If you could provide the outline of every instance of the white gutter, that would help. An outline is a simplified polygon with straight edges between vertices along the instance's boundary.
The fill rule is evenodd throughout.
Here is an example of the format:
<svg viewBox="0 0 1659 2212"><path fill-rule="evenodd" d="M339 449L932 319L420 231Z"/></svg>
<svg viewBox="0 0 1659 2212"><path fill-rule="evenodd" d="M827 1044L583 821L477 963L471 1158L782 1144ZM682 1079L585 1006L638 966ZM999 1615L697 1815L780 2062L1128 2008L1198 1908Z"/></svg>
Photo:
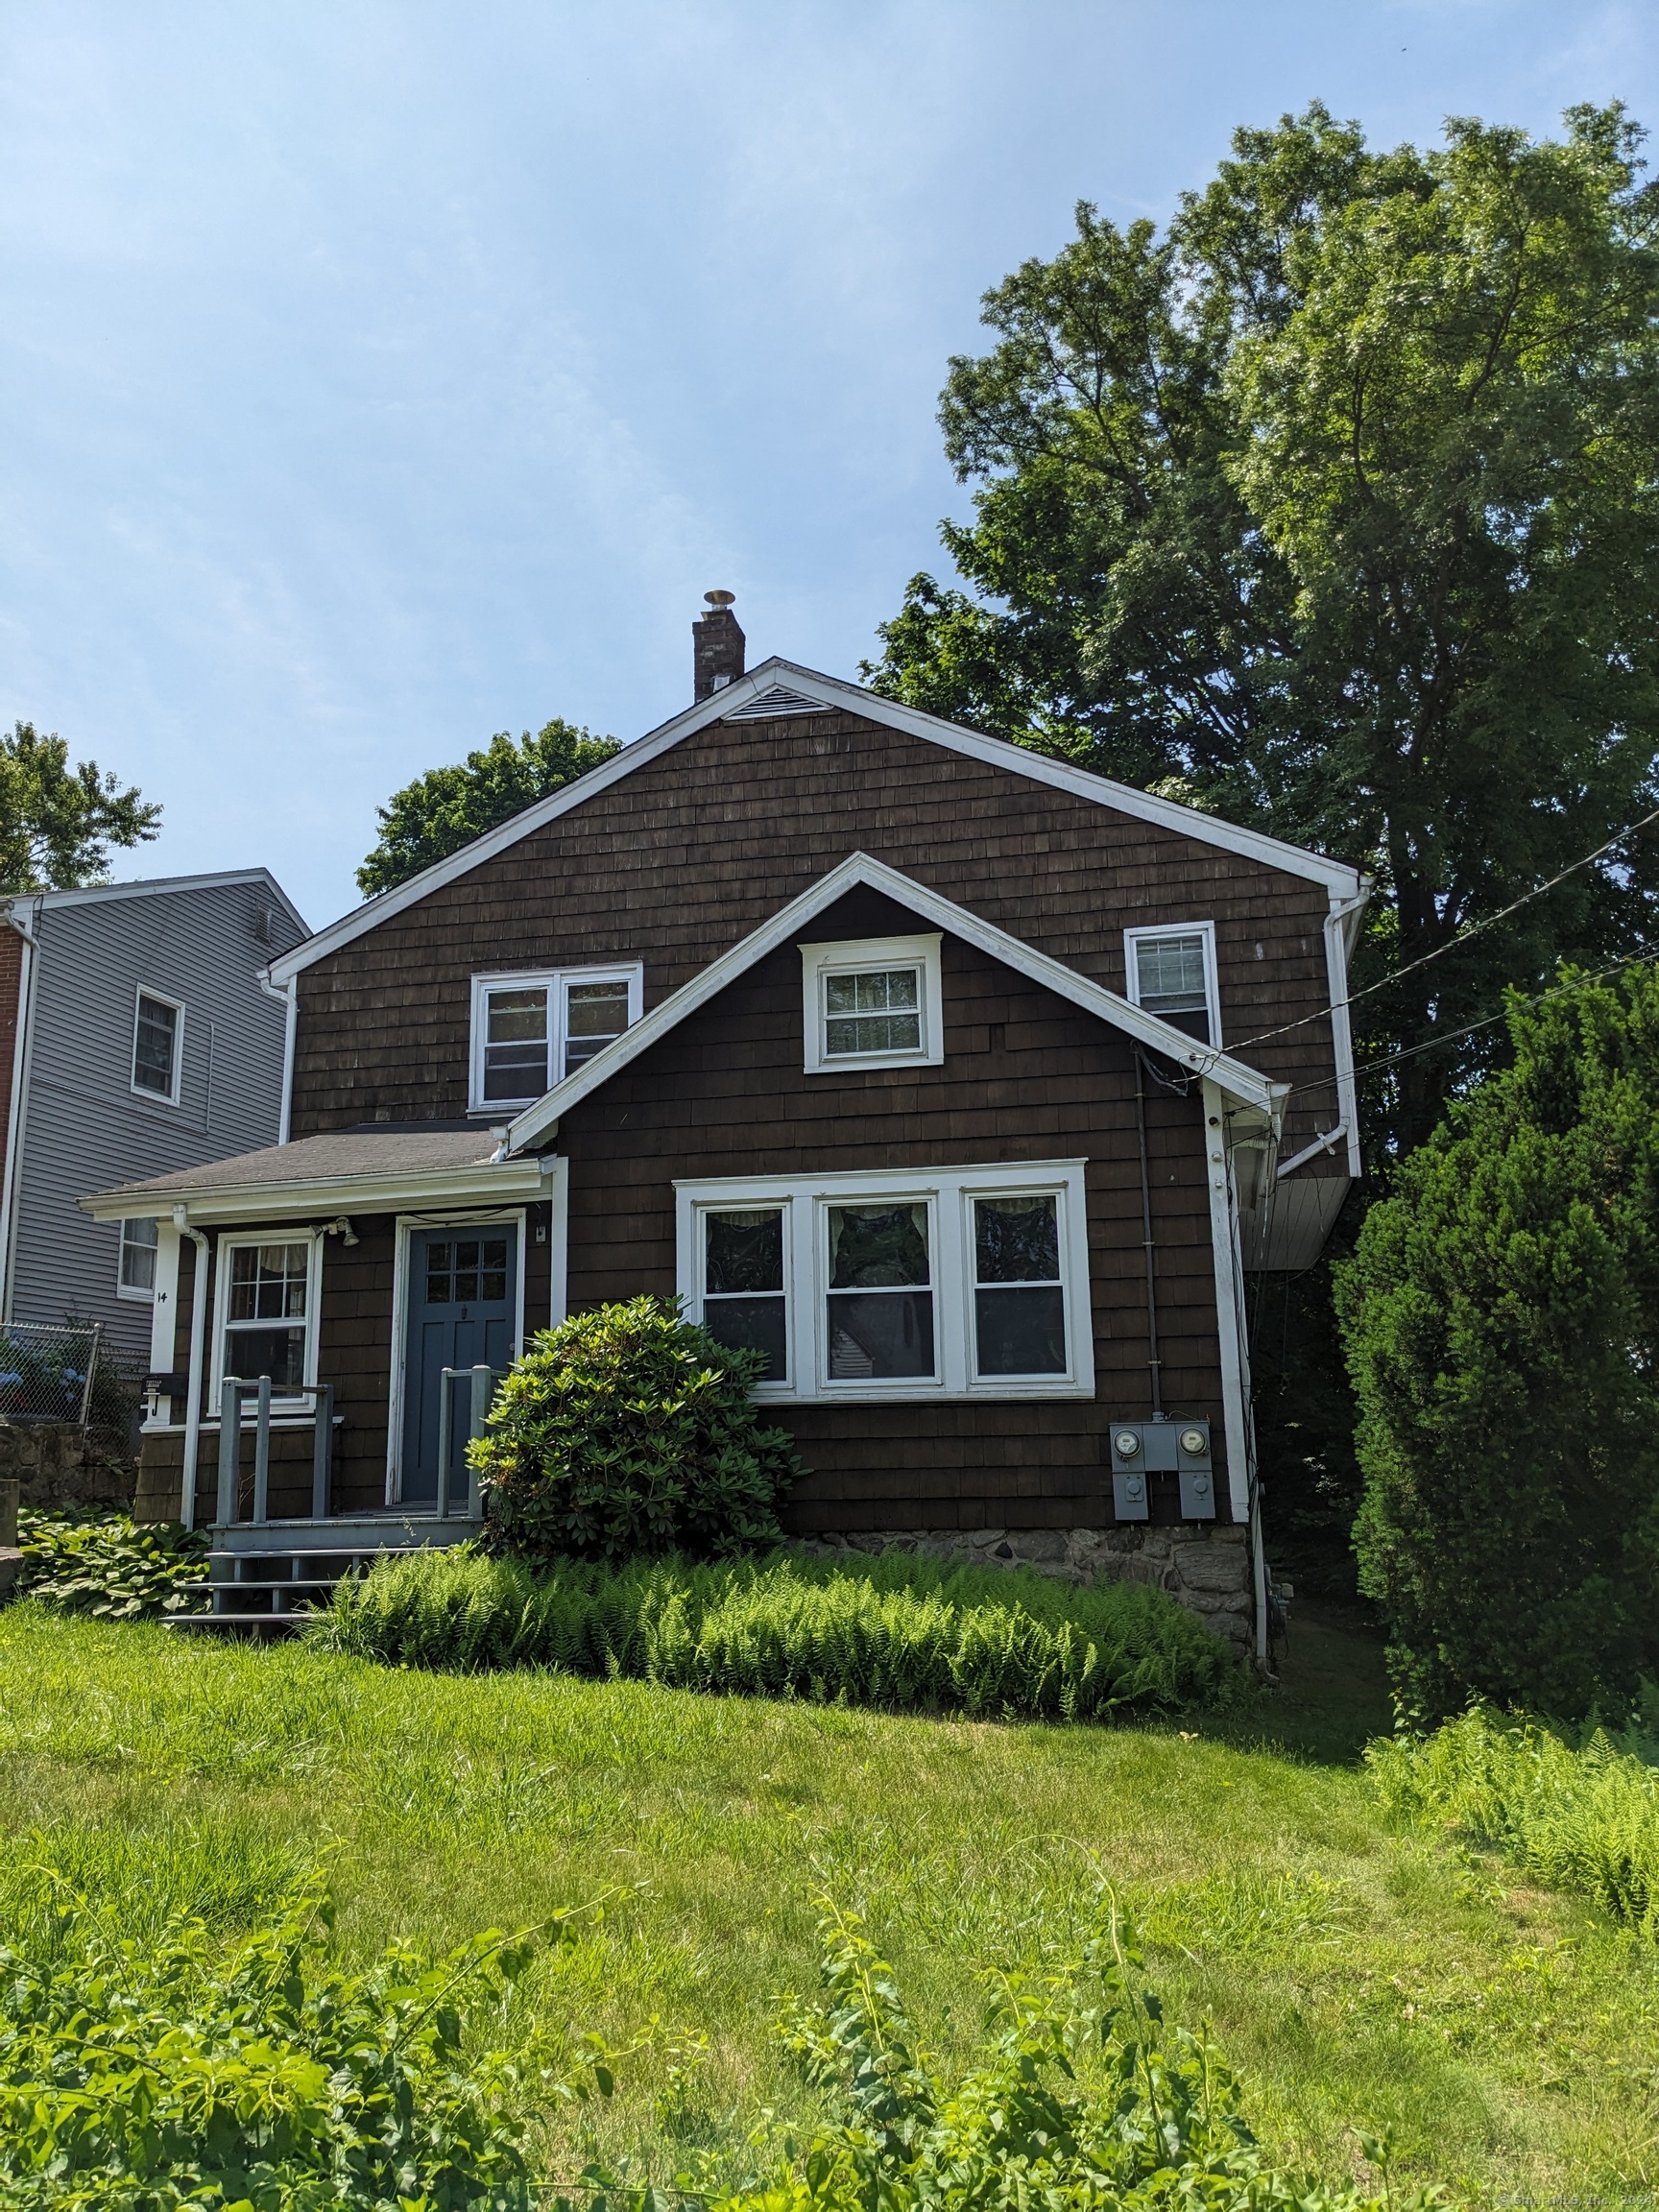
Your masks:
<svg viewBox="0 0 1659 2212"><path fill-rule="evenodd" d="M189 1237L196 1248L193 1284L188 1377L188 1395L181 1476L180 1521L186 1530L194 1528L202 1411L201 1404L204 1345L204 1330L208 1266L208 1240L204 1234L189 1225L187 1206L179 1203L172 1210L174 1223L181 1235Z"/></svg>
<svg viewBox="0 0 1659 2212"><path fill-rule="evenodd" d="M27 1115L27 1100L32 1054L33 1016L41 946L36 935L19 917L15 902L7 909L6 920L22 940L11 1092L8 1117L3 1184L0 1188L0 1314L9 1322L12 1317L16 1218ZM34 902L36 927L39 924L40 902Z"/></svg>

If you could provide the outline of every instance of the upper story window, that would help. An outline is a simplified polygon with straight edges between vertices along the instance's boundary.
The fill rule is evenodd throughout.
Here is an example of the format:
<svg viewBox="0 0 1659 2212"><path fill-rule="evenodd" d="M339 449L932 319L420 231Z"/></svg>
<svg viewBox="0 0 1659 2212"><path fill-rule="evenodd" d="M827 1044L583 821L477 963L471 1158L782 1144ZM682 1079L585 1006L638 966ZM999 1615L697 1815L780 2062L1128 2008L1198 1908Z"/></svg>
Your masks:
<svg viewBox="0 0 1659 2212"><path fill-rule="evenodd" d="M1218 1046L1221 1040L1214 923L1200 922L1172 929L1142 927L1124 931L1129 999L1201 1042Z"/></svg>
<svg viewBox="0 0 1659 2212"><path fill-rule="evenodd" d="M722 1342L760 1350L766 1360L756 1387L761 1396L791 1399L1088 1396L1094 1387L1083 1162L1069 1161L957 1169L843 1171L803 1179L752 1178L679 1184L679 1287L692 1315Z"/></svg>
<svg viewBox="0 0 1659 2212"><path fill-rule="evenodd" d="M150 1301L154 1299L158 1242L158 1221L154 1217L126 1219L120 1225L121 1234L117 1294L124 1299Z"/></svg>
<svg viewBox="0 0 1659 2212"><path fill-rule="evenodd" d="M582 970L474 977L473 990L470 1110L531 1104L623 1032L641 1012L642 970L637 965L608 970Z"/></svg>
<svg viewBox="0 0 1659 2212"><path fill-rule="evenodd" d="M944 1059L939 934L803 946L805 1061L806 1072L939 1063Z"/></svg>
<svg viewBox="0 0 1659 2212"><path fill-rule="evenodd" d="M181 1004L142 989L137 992L132 1054L132 1087L135 1093L177 1105L180 1094L180 1035L184 1009Z"/></svg>

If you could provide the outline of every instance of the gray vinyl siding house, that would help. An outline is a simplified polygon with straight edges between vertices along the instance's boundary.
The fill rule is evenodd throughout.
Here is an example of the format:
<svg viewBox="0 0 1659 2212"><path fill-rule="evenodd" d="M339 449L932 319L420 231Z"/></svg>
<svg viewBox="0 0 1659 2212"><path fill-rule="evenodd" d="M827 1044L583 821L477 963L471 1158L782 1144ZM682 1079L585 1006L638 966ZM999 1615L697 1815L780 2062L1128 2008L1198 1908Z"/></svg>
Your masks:
<svg viewBox="0 0 1659 2212"><path fill-rule="evenodd" d="M281 1129L286 1011L261 972L308 935L303 921L268 871L257 869L23 896L12 901L0 938L0 1089L4 1096L6 1150L0 1195L0 1290L6 1321L58 1323L68 1317L102 1323L110 1345L148 1360L153 1307L140 1228L124 1262L122 1225L91 1221L77 1201L89 1188L192 1167L278 1141Z"/></svg>

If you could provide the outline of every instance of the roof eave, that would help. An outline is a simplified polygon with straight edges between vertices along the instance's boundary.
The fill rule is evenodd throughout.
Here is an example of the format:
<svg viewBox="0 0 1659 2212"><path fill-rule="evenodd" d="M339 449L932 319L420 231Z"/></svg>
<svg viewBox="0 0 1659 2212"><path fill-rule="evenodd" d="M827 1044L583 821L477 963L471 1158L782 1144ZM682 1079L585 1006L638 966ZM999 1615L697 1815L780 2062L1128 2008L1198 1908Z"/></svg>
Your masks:
<svg viewBox="0 0 1659 2212"><path fill-rule="evenodd" d="M287 1218L306 1213L393 1211L404 1206L420 1211L447 1199L522 1201L538 1197L546 1169L540 1159L519 1157L458 1167L313 1177L167 1190L139 1184L82 1197L77 1203L96 1221L170 1216L181 1206L189 1224L198 1225Z"/></svg>

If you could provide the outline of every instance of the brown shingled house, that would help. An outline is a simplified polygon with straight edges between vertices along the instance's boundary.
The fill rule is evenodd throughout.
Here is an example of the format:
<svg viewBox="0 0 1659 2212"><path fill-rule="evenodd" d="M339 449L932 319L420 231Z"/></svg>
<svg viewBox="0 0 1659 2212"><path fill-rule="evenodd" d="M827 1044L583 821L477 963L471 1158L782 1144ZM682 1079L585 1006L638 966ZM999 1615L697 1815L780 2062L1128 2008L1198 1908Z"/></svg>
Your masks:
<svg viewBox="0 0 1659 2212"><path fill-rule="evenodd" d="M750 673L727 595L715 593L696 636L696 703L582 779L273 962L270 981L289 998L288 1114L279 1146L87 1199L98 1218L158 1217L154 1411L144 1431L142 1494L151 1511L216 1526L222 1606L281 1612L350 1555L468 1531L465 1456L476 1369L502 1370L531 1334L571 1310L643 1291L678 1296L715 1334L767 1351L766 1397L811 1469L790 1507L800 1534L872 1542L885 1531L1161 1578L1242 1639L1260 1584L1244 1317L1245 1272L1310 1263L1358 1165L1344 974L1366 887L1355 869L773 659ZM243 1416L220 1450L228 1377Z"/></svg>

